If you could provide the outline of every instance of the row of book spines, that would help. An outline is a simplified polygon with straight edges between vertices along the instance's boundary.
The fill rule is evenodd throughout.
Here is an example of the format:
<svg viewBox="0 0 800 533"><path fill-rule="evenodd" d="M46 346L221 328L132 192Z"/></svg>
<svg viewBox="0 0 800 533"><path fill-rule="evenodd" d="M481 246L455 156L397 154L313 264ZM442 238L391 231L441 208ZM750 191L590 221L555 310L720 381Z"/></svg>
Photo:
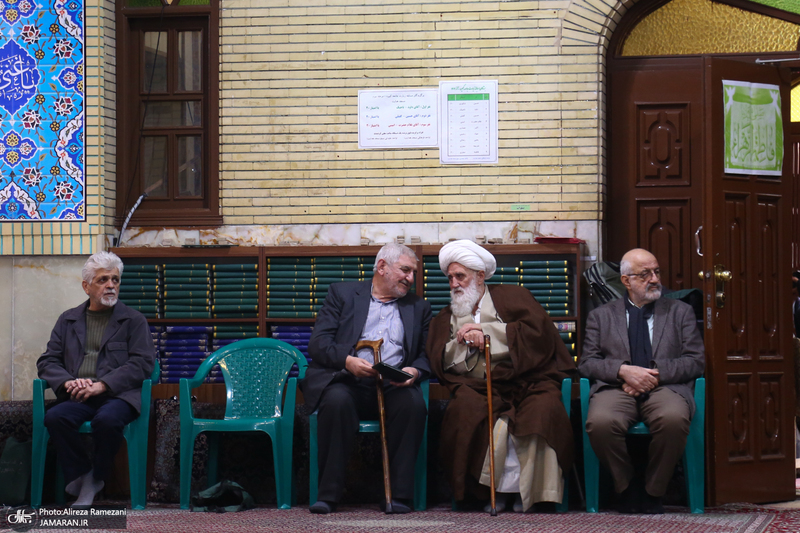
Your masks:
<svg viewBox="0 0 800 533"><path fill-rule="evenodd" d="M163 269L164 270L198 270L203 269L219 271L258 271L258 263L221 263L217 264L211 263L165 263L160 265ZM144 267L159 266L159 265L138 265L139 266Z"/></svg>
<svg viewBox="0 0 800 533"><path fill-rule="evenodd" d="M529 289L531 293L535 298L555 296L565 297L571 299L573 295L573 291L566 288L559 288L555 289ZM451 292L443 289L437 289L435 290L428 290L424 291L423 296L425 298L451 298Z"/></svg>
<svg viewBox="0 0 800 533"><path fill-rule="evenodd" d="M165 304L161 306L133 305L128 304L129 306L142 312L143 310L154 311L160 306L165 312L176 311L192 311L196 312L203 311L230 312L258 312L258 305L215 305L193 304L184 305L182 304Z"/></svg>
<svg viewBox="0 0 800 533"><path fill-rule="evenodd" d="M220 384L224 383L224 377L220 375L221 376L217 376L207 375L203 380L204 383L211 384ZM159 379L159 383L164 384L175 384L180 382L181 377L163 376ZM187 376L187 379L193 377L193 375Z"/></svg>
<svg viewBox="0 0 800 533"><path fill-rule="evenodd" d="M571 309L567 308L567 309L550 308L543 305L544 309L550 317L567 317L572 315ZM431 304L431 310L434 316L440 311L446 307L446 304ZM273 316L276 318L278 316Z"/></svg>
<svg viewBox="0 0 800 533"><path fill-rule="evenodd" d="M248 284L257 284L261 279L258 275L246 276L211 276L206 273L187 272L180 275L166 276L140 276L123 279L123 285L138 286L160 286L178 283L211 283L221 285ZM284 283L284 280L299 280L303 283L311 283L321 279L329 279L339 281L361 281L372 278L372 272L317 271L304 273L305 272L272 272L263 277L266 283Z"/></svg>
<svg viewBox="0 0 800 533"><path fill-rule="evenodd" d="M258 312L258 304L250 305L211 305L202 303L186 304L173 304L169 303L162 305L155 304L151 305L143 304L127 303L128 306L141 312L154 312L160 310L167 312L174 311L192 311L196 312L203 311L230 312ZM279 302L269 303L265 305L265 309L270 310L284 311L303 310L319 310L322 306L322 302L317 302L313 300L299 300L284 300Z"/></svg>
<svg viewBox="0 0 800 533"><path fill-rule="evenodd" d="M268 269L295 268L306 268L310 267L321 269L354 268L371 269L374 264L374 257L315 257L311 258L267 258L266 262ZM161 263L159 264L133 265L126 265L123 272L164 272L176 270L206 270L214 272L258 272L258 263L238 263L234 264L222 263Z"/></svg>
<svg viewBox="0 0 800 533"><path fill-rule="evenodd" d="M209 310L200 312L192 311L165 311L158 317L150 317L153 318L194 319L199 318L256 318L256 313L240 312L216 312L212 317Z"/></svg>
<svg viewBox="0 0 800 533"><path fill-rule="evenodd" d="M136 286L136 290L165 288L163 290L187 290L191 289L204 290L220 290L238 287L245 289L257 289L261 283L257 281L243 281L230 279L223 282L189 280L172 283L163 283L159 282L128 285L122 285L121 290L132 292ZM266 280L265 285L273 288L289 286L310 287L328 286L333 283L359 280L342 277L310 277L296 278L292 277Z"/></svg>
<svg viewBox="0 0 800 533"><path fill-rule="evenodd" d="M164 301L163 305L198 305L202 306L221 305L258 305L258 298L221 298L195 297L193 298L171 298ZM160 300L152 298L147 299L123 299L127 306L140 305L159 305L163 303Z"/></svg>
<svg viewBox="0 0 800 533"><path fill-rule="evenodd" d="M568 283L572 280L572 276L560 274L546 274L542 275L522 273L523 274L505 274L495 275L485 282L490 283L519 282L555 282ZM426 276L424 280L425 284L435 283L440 284L448 284L447 277L442 277Z"/></svg>
<svg viewBox="0 0 800 533"><path fill-rule="evenodd" d="M202 343L211 343L218 340L241 339L259 337L258 332L240 332L214 332L201 335L210 335L210 337L186 339L154 338L154 342L161 344L167 343L168 342L170 346L190 346L199 345Z"/></svg>
<svg viewBox="0 0 800 533"><path fill-rule="evenodd" d="M490 279L493 280L509 276L534 275L572 276L570 268L531 268L509 267L501 268L499 266ZM440 269L429 269L425 268L422 273L425 279L446 279L447 277Z"/></svg>
<svg viewBox="0 0 800 533"><path fill-rule="evenodd" d="M211 291L206 287L195 289L197 288L186 289L173 289L158 291L153 289L149 290L142 290L120 289L120 298L126 298L141 299L142 297L157 296L186 298L205 297L210 297L214 294L226 297L242 296L247 297L257 294L255 289L245 290L230 289ZM314 294L319 295L328 291L329 284L323 285L279 285L272 287L267 287L266 291L267 296L273 295L276 297L293 297L293 295L310 295Z"/></svg>
<svg viewBox="0 0 800 533"><path fill-rule="evenodd" d="M518 266L514 267L497 267L498 270L505 268L569 268L571 265L571 261L566 259L561 260L520 260ZM423 260L423 268L426 269L437 270L441 271L439 262L437 256L425 256Z"/></svg>
<svg viewBox="0 0 800 533"><path fill-rule="evenodd" d="M186 326L150 326L150 332L157 335L166 335L171 334L179 336L184 335L188 337L174 337L177 338L189 338L188 335L197 333L201 334L206 333L224 332L228 333L245 332L258 332L259 328L257 324L221 324L216 326L204 326L200 325ZM313 330L313 326L295 326L281 324L270 326L269 331L274 335L278 334L283 335L310 335Z"/></svg>
<svg viewBox="0 0 800 533"><path fill-rule="evenodd" d="M162 263L158 264L124 265L123 274L128 273L141 273L160 272L178 270L208 270L222 272L250 272L258 270L258 263L252 263L218 264L202 263Z"/></svg>
<svg viewBox="0 0 800 533"><path fill-rule="evenodd" d="M373 264L342 264L338 265L330 264L293 264L291 265L269 265L267 269L267 275L289 273L295 272L299 274L305 274L313 272L366 273L372 274Z"/></svg>
<svg viewBox="0 0 800 533"><path fill-rule="evenodd" d="M154 325L150 326L151 332L156 333L174 333L178 334L199 333L210 333L216 331L223 331L227 332L234 331L258 331L259 326L254 324L232 325L234 324L225 324L221 325L192 325L170 326Z"/></svg>
<svg viewBox="0 0 800 533"><path fill-rule="evenodd" d="M147 286L161 286L176 283L214 283L222 285L229 284L248 284L257 283L259 279L258 275L246 276L210 276L206 274L187 274L178 276L139 276L130 278L126 277L122 280L122 286L138 286L142 285Z"/></svg>
<svg viewBox="0 0 800 533"><path fill-rule="evenodd" d="M152 298L132 299L126 298L121 300L127 305L131 307L146 306L156 306L160 305L166 308L174 307L182 305L198 307L225 306L245 306L249 307L258 305L258 298L221 298L199 297L189 297L185 298L172 298L162 301L157 298ZM323 305L325 298L308 295L296 295L296 297L286 297L283 295L280 297L267 297L266 302L267 306L291 304ZM437 297L436 300L445 298L443 297ZM447 296L447 302L449 303L449 296Z"/></svg>

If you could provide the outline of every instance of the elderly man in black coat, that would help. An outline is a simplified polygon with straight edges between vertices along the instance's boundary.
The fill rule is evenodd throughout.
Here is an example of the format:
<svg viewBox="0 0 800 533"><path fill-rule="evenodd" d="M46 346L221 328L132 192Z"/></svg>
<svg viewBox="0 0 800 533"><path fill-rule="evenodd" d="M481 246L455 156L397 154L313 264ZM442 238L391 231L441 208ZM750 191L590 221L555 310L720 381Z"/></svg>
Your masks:
<svg viewBox="0 0 800 533"><path fill-rule="evenodd" d="M319 500L310 507L311 513L326 514L334 511L343 494L347 463L361 419L377 419L376 379L381 379L372 367L373 355L369 349L354 350L360 340L384 340L381 361L412 374L410 379L385 385L386 421L392 495L392 513L406 513L412 511L409 502L413 497L414 465L423 434L427 412L419 382L429 377L430 371L425 349L431 313L430 305L412 291L418 258L410 248L395 244L386 244L377 255L371 281L337 283L330 286L325 302L318 315L309 345L310 364L301 386L306 404L318 411L319 455Z"/></svg>

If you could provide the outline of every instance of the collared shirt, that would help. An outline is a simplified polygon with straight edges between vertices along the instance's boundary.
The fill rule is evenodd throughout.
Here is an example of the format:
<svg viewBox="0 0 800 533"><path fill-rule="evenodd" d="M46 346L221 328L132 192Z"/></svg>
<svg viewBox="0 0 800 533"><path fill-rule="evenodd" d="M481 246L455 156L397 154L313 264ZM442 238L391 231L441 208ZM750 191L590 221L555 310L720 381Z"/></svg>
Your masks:
<svg viewBox="0 0 800 533"><path fill-rule="evenodd" d="M367 319L360 340L374 341L382 337L384 341L381 347L381 361L393 366L399 366L403 360L403 345L404 329L396 298L385 303L379 300L371 294L370 304ZM356 353L358 357L365 360L371 364L374 364L373 350L369 348L363 348Z"/></svg>
<svg viewBox="0 0 800 533"><path fill-rule="evenodd" d="M647 319L650 340L651 344L653 340L654 320L654 313ZM629 314L626 309L626 325L629 325ZM640 307L634 304L630 299L627 300L636 307Z"/></svg>

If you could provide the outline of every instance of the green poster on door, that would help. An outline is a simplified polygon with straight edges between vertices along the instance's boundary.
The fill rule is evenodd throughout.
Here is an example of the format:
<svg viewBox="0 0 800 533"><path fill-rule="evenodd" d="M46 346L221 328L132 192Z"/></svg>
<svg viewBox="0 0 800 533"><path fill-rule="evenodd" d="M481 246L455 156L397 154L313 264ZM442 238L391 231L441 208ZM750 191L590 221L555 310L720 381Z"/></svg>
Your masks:
<svg viewBox="0 0 800 533"><path fill-rule="evenodd" d="M779 86L728 80L723 80L723 91L725 130L725 172L733 174L763 175L780 176L782 172L782 167L784 152L784 141L781 104Z"/></svg>

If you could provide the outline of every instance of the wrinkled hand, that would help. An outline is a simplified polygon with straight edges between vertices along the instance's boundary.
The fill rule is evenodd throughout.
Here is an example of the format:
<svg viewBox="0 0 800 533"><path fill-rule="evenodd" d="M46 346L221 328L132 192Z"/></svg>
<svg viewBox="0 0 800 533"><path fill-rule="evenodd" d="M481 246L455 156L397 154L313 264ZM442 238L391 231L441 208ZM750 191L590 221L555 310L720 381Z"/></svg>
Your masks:
<svg viewBox="0 0 800 533"><path fill-rule="evenodd" d="M470 323L463 326L458 331L456 335L456 339L458 343L464 344L470 347L476 347L482 350L484 347L484 335L480 324Z"/></svg>
<svg viewBox="0 0 800 533"><path fill-rule="evenodd" d="M347 371L356 377L363 378L372 377L376 377L379 375L366 360L352 356L347 356L345 366Z"/></svg>
<svg viewBox="0 0 800 533"><path fill-rule="evenodd" d="M90 382L91 384L78 389L73 393L71 393L71 398L75 401L82 402L86 401L89 397L100 395L107 392L107 387L101 380L96 382Z"/></svg>
<svg viewBox="0 0 800 533"><path fill-rule="evenodd" d="M401 369L410 374L412 374L412 378L409 379L403 382L399 382L391 381L391 384L397 387L407 387L413 384L418 379L420 375L420 371L416 368L412 367L405 367Z"/></svg>
<svg viewBox="0 0 800 533"><path fill-rule="evenodd" d="M637 397L641 394L635 390L629 385L627 383L623 383L622 388L623 391L627 394L633 397Z"/></svg>
<svg viewBox="0 0 800 533"><path fill-rule="evenodd" d="M79 391L89 386L94 382L90 379L82 378L77 378L79 379L70 380L64 383L66 392L72 397Z"/></svg>
<svg viewBox="0 0 800 533"><path fill-rule="evenodd" d="M622 365L619 370L619 377L634 391L640 394L646 393L658 386L658 379L659 373L657 369L653 369L645 368L633 365Z"/></svg>

